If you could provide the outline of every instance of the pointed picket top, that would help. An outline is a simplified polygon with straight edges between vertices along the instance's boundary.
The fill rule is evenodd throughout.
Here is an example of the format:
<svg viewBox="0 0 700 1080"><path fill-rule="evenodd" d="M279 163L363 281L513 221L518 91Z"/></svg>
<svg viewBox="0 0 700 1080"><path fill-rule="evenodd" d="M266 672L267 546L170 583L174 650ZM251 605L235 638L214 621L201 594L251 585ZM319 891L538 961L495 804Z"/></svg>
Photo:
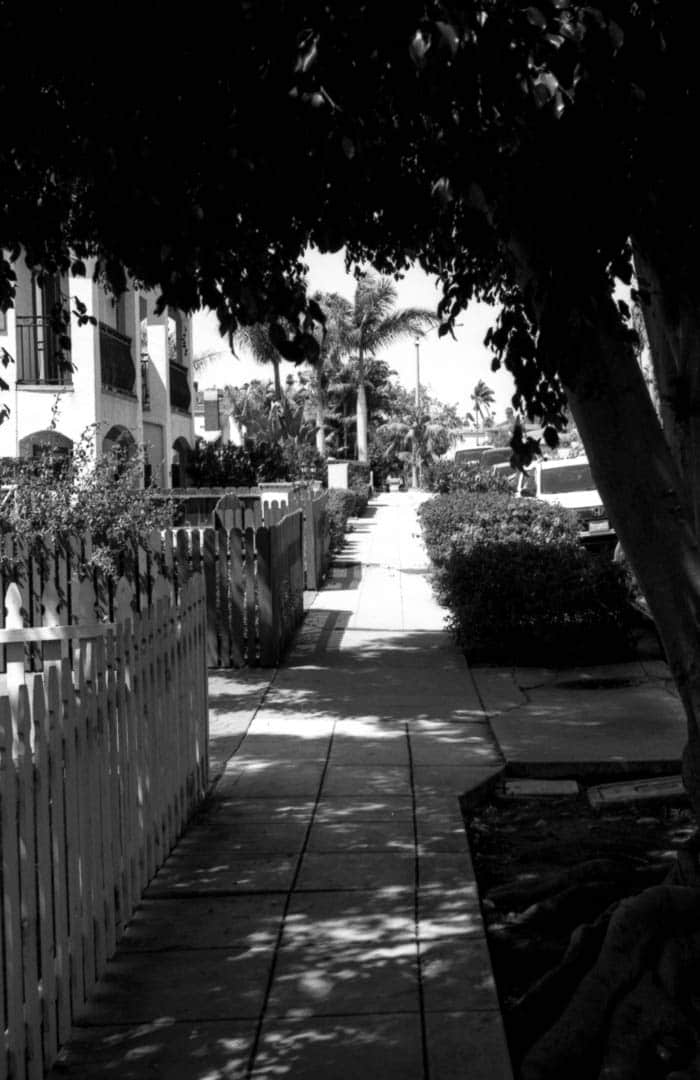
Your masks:
<svg viewBox="0 0 700 1080"><path fill-rule="evenodd" d="M87 623L91 624L96 621L96 602L97 600L93 583L89 576L84 578L79 582L77 602L77 610L74 610L76 617L75 621L79 624Z"/></svg>
<svg viewBox="0 0 700 1080"><path fill-rule="evenodd" d="M42 617L43 625L48 627L61 625L61 603L58 591L53 576L47 582L41 596Z"/></svg>
<svg viewBox="0 0 700 1080"><path fill-rule="evenodd" d="M22 596L21 591L16 582L11 582L5 594L5 607L6 611L5 622L5 629L20 629L24 627L24 620L22 612Z"/></svg>
<svg viewBox="0 0 700 1080"><path fill-rule="evenodd" d="M115 591L114 602L114 613L116 622L120 622L132 617L134 610L133 606L134 592L133 586L126 576L122 575L119 580Z"/></svg>

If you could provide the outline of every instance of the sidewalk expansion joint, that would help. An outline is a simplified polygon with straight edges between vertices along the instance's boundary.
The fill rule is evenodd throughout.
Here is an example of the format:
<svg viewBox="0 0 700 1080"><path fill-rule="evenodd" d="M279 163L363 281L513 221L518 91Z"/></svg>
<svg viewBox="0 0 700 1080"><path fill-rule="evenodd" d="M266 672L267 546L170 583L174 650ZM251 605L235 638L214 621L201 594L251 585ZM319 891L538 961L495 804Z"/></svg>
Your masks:
<svg viewBox="0 0 700 1080"><path fill-rule="evenodd" d="M330 735L325 759L308 825L305 831L303 843L297 859L293 877L288 889L274 946L271 963L259 1016L246 1070L246 1080L251 1080L259 1047L263 1025L273 985L281 943L291 902L300 873L303 860L308 848L309 841L319 804L322 790L328 769L333 743L336 722L334 721Z"/></svg>
<svg viewBox="0 0 700 1080"><path fill-rule="evenodd" d="M409 728L407 722L404 727L407 743L412 806L412 818L414 845L414 926L420 1014L422 1056L424 1080L430 1080L428 1047L427 1042L427 1027L426 1022L419 929L420 923L419 898L420 892L420 868L418 835L417 812L414 779L414 765Z"/></svg>

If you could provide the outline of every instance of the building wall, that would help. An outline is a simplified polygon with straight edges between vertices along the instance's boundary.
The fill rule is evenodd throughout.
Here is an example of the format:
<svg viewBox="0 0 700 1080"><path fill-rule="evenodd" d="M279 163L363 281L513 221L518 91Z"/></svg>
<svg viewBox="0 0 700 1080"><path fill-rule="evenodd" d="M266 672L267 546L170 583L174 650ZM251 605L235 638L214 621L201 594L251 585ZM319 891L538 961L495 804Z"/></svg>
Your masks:
<svg viewBox="0 0 700 1080"><path fill-rule="evenodd" d="M148 425L162 430L163 483L169 486L176 441L181 452L195 443L192 404L188 413L170 407L170 366L168 354L168 312L155 316L155 295L128 291L118 305L103 289L92 281L92 266L88 265L86 277L65 279L62 283L63 302L71 312L71 360L75 368L67 385L18 382L16 362L0 371L10 389L0 394L0 403L8 403L10 418L0 425L0 456L13 457L20 454L20 442L35 433L52 428L75 443L90 426L96 431L95 444L99 454L106 436L122 431L139 447L147 440ZM133 392L103 388L99 322L130 337L135 376ZM18 348L17 314L29 316L41 309L41 298L23 260L16 265L17 283L15 305L0 322L0 347L16 360ZM191 390L191 318L177 314L177 361L188 370L188 380ZM146 340L149 363L150 408L143 408L141 368L141 318L145 311L147 322ZM74 301L80 300L99 325L78 325Z"/></svg>

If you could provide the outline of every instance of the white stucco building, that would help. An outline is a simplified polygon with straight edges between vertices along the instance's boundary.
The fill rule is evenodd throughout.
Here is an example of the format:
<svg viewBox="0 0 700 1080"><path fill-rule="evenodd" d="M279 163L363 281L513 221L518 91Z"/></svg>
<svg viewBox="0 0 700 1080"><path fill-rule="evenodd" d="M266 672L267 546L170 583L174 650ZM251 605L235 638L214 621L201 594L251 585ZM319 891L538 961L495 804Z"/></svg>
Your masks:
<svg viewBox="0 0 700 1080"><path fill-rule="evenodd" d="M0 427L0 457L31 455L47 442L69 450L89 425L96 425L96 449L99 454L117 443L127 449L145 447L148 477L164 488L185 480L187 456L193 445L191 318L171 309L156 316L156 295L132 289L116 300L92 280L90 265L86 277L54 277L40 287L22 260L15 265L17 284L14 308L0 315L0 346L15 360L1 372L10 389L0 393L0 404L7 404L11 414ZM74 370L61 363L60 344L50 316L57 304L70 313L70 351L65 353ZM82 303L85 314L97 321L80 323L78 315Z"/></svg>

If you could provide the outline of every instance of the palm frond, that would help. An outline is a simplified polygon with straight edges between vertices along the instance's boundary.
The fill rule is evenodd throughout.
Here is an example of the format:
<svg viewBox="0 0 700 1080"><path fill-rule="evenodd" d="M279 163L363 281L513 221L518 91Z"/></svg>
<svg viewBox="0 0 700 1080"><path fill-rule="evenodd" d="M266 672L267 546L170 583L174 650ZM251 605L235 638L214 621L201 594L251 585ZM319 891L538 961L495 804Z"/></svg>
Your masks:
<svg viewBox="0 0 700 1080"><path fill-rule="evenodd" d="M374 354L381 350L409 337L418 336L438 323L437 315L427 309L415 308L408 308L390 313L379 323L368 328L364 338L363 344L367 353Z"/></svg>

